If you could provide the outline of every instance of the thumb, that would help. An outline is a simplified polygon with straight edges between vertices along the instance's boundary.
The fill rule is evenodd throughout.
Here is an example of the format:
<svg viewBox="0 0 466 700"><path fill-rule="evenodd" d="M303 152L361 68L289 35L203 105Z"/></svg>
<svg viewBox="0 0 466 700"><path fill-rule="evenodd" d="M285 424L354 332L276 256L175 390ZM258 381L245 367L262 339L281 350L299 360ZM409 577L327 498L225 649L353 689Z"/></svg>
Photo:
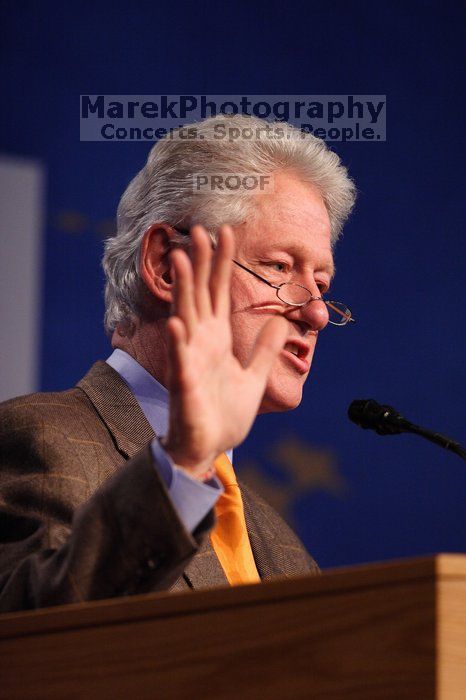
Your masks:
<svg viewBox="0 0 466 700"><path fill-rule="evenodd" d="M257 338L248 367L248 370L254 373L265 385L273 365L279 353L284 347L288 333L288 324L285 318L281 316L275 316L267 322L261 330Z"/></svg>

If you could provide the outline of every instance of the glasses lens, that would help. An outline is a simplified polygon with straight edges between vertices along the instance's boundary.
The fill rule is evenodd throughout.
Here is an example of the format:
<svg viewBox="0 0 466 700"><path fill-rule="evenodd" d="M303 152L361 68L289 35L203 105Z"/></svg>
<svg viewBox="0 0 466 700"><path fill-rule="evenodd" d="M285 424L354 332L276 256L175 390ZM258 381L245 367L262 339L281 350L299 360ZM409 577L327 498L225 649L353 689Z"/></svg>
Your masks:
<svg viewBox="0 0 466 700"><path fill-rule="evenodd" d="M342 303L336 301L330 300L325 300L327 307L329 315L329 322L335 325L344 325L350 321L351 317L351 310Z"/></svg>
<svg viewBox="0 0 466 700"><path fill-rule="evenodd" d="M292 283L283 283L277 291L278 298L282 301L289 304L298 306L305 304L310 300L312 295L308 289L300 285Z"/></svg>
<svg viewBox="0 0 466 700"><path fill-rule="evenodd" d="M310 291L306 288L298 284L292 283L283 283L277 291L278 298L285 303L297 306L301 306L311 301L319 301L313 298ZM329 322L335 325L345 325L351 320L352 316L350 309L343 303L336 301L323 299L324 303L326 304L329 316Z"/></svg>

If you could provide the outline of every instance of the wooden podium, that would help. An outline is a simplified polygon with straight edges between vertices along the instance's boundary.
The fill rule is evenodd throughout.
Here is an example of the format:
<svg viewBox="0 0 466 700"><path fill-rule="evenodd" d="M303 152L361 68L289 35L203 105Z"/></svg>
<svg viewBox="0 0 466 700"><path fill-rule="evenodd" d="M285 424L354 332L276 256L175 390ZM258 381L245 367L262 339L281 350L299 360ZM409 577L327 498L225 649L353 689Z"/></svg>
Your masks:
<svg viewBox="0 0 466 700"><path fill-rule="evenodd" d="M300 699L365 700L427 700L435 698L462 700L466 699L466 555L439 555L434 557L335 570L318 577L281 580L265 584L181 594L151 594L0 616L0 698L7 700L64 699L196 700L296 700Z"/></svg>

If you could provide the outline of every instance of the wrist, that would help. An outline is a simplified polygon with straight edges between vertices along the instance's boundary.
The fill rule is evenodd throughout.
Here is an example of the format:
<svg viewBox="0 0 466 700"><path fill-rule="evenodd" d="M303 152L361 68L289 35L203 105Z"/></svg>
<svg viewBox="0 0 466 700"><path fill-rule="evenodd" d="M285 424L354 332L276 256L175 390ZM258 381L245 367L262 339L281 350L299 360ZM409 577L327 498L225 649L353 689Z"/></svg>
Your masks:
<svg viewBox="0 0 466 700"><path fill-rule="evenodd" d="M216 469L213 465L209 467L206 471L202 472L198 472L198 469L194 470L189 468L184 467L175 463L174 466L181 471L194 480L202 483L206 483L215 477L216 473Z"/></svg>
<svg viewBox="0 0 466 700"><path fill-rule="evenodd" d="M176 467L184 471L191 477L201 481L206 481L212 478L215 474L214 457L194 459L186 454L186 451L179 446L173 443L168 437L158 439L161 445Z"/></svg>

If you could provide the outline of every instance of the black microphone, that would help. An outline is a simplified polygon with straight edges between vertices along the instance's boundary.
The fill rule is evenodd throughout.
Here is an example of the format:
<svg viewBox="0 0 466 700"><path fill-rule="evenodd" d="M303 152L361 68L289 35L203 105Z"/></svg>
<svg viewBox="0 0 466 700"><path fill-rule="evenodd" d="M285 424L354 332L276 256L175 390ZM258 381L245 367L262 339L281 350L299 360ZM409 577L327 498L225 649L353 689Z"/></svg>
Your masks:
<svg viewBox="0 0 466 700"><path fill-rule="evenodd" d="M442 434L425 429L410 422L392 407L387 405L382 405L371 399L353 400L348 409L348 416L352 422L365 429L371 429L376 431L380 435L388 435L399 434L404 432L417 434L442 447L453 452L459 456L466 460L466 450L456 441Z"/></svg>

